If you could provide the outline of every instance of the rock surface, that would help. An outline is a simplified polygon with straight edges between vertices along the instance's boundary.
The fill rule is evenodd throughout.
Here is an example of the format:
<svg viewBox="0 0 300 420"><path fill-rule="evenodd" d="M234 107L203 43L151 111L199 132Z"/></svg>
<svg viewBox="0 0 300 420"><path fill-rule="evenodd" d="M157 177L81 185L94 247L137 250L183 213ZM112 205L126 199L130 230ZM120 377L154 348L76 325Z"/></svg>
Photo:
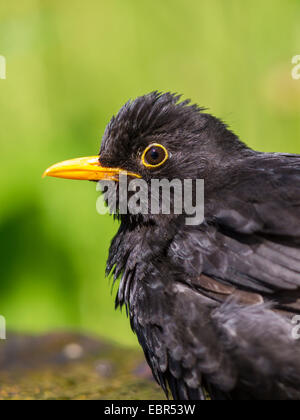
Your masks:
<svg viewBox="0 0 300 420"><path fill-rule="evenodd" d="M153 380L149 369L145 363L142 353L138 351L121 347L82 335L69 333L55 333L42 336L34 336L8 335L7 341L0 341L0 400L102 400L106 399L117 400L123 399L130 400L142 400L165 399L164 395Z"/></svg>

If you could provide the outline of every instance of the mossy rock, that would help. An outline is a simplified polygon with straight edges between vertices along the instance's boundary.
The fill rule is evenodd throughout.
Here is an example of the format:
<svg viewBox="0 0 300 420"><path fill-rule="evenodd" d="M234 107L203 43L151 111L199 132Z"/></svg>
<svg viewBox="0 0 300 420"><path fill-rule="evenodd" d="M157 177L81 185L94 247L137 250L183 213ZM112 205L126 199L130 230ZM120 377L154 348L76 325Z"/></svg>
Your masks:
<svg viewBox="0 0 300 420"><path fill-rule="evenodd" d="M158 386L153 380L150 372L144 361L143 354L139 351L120 347L82 335L66 333L56 333L42 336L31 336L9 335L6 341L0 341L0 400L116 400L146 400L165 399L164 395Z"/></svg>

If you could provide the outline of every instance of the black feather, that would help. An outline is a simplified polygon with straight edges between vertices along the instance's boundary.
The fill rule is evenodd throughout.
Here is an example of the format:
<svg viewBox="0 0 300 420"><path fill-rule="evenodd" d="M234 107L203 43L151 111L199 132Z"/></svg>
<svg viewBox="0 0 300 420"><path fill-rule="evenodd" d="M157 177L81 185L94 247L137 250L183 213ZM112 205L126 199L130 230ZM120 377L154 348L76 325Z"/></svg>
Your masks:
<svg viewBox="0 0 300 420"><path fill-rule="evenodd" d="M300 157L296 155L264 154L249 149L220 121L189 101L179 102L180 96L155 92L127 103L108 125L101 148L100 161L105 166L117 167L136 172L148 182L153 178L182 179L205 179L205 222L200 226L186 226L184 215L121 215L119 230L111 245L106 273L113 271L115 280L121 278L115 305L128 308L132 328L136 333L154 376L168 396L168 388L175 399L205 399L208 395L213 399L300 399L300 346L292 337L290 317L300 312ZM152 142L162 143L169 151L171 158L160 168L150 171L140 164L140 153Z"/></svg>

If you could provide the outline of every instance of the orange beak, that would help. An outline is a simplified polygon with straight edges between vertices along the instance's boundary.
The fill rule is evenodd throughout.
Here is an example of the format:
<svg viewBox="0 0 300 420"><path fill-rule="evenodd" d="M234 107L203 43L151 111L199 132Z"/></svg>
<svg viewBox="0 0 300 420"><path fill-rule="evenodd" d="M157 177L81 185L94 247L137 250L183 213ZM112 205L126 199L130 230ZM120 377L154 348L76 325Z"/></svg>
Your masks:
<svg viewBox="0 0 300 420"><path fill-rule="evenodd" d="M122 174L133 177L137 178L141 178L140 175L117 168L104 167L100 165L99 160L99 156L94 156L90 157L87 157L70 160L59 163L52 166L46 170L43 177L47 176L68 179L81 180L97 181L102 180L108 180L119 181L119 175Z"/></svg>

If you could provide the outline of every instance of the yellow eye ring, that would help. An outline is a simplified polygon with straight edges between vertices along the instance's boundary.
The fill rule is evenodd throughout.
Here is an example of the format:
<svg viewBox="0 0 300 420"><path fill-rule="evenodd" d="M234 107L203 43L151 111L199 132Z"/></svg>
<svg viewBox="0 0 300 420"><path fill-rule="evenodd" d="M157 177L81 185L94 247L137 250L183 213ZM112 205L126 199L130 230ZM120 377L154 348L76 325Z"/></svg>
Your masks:
<svg viewBox="0 0 300 420"><path fill-rule="evenodd" d="M141 158L142 162L143 165L148 168L156 168L164 164L168 158L169 156L167 149L162 145L157 143L153 143L148 146L144 151Z"/></svg>

